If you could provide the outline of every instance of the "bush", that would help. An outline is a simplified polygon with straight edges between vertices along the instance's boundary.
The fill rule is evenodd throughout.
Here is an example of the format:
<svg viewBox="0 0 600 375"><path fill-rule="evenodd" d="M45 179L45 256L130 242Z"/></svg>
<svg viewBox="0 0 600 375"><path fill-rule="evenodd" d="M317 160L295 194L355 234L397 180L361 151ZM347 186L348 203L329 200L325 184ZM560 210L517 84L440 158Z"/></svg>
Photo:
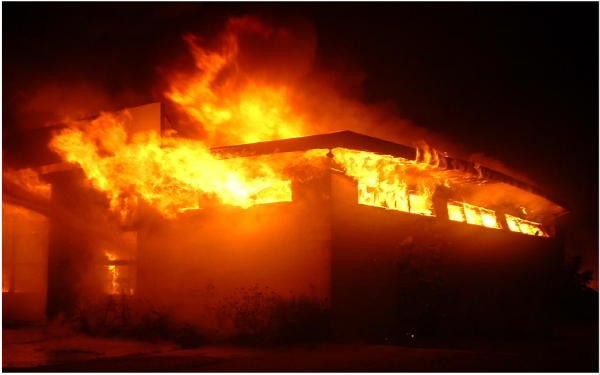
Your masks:
<svg viewBox="0 0 600 375"><path fill-rule="evenodd" d="M254 287L247 289L240 289L236 297L225 302L220 309L221 318L232 322L235 333L233 338L236 343L248 345L281 345L310 344L324 339L328 336L329 312L324 303L302 296L286 299L267 288Z"/></svg>
<svg viewBox="0 0 600 375"><path fill-rule="evenodd" d="M99 300L81 302L74 316L70 321L70 326L86 334L94 336L122 337L146 340L167 340L172 341L184 348L198 347L204 343L204 337L198 329L186 323L177 321L168 311L140 301L135 301L131 296L108 296Z"/></svg>

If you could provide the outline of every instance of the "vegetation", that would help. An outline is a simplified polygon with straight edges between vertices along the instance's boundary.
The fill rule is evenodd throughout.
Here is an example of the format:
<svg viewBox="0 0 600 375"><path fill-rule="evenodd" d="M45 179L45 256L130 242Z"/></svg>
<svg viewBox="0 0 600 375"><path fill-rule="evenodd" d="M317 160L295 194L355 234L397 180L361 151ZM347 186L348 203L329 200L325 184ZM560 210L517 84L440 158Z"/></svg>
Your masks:
<svg viewBox="0 0 600 375"><path fill-rule="evenodd" d="M122 295L110 295L101 300L89 301L84 301L80 303L76 313L68 322L73 328L93 336L102 336L123 337L147 340L170 340L185 348L197 347L203 344L205 340L199 330L188 324L176 320L168 310L161 309L140 301L134 301L130 296Z"/></svg>
<svg viewBox="0 0 600 375"><path fill-rule="evenodd" d="M589 286L594 274L591 270L582 270L582 257L576 256L566 260L559 272L557 286L550 307L551 317L555 319L566 320L598 320L598 292Z"/></svg>
<svg viewBox="0 0 600 375"><path fill-rule="evenodd" d="M325 305L311 298L294 296L287 299L267 288L254 287L240 290L237 295L223 303L219 311L221 319L232 322L235 333L233 339L236 343L251 345L283 345L306 344L314 343L328 337L329 312Z"/></svg>

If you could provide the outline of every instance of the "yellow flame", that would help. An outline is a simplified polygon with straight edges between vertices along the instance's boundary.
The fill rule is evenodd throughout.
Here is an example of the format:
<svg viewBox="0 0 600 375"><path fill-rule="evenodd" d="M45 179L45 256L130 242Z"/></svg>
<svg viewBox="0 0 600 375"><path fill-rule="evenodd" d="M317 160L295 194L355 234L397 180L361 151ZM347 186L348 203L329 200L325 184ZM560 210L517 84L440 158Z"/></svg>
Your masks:
<svg viewBox="0 0 600 375"><path fill-rule="evenodd" d="M128 138L125 128L127 114L104 114L83 128L68 128L55 135L50 144L51 148L60 154L66 161L78 164L96 189L107 193L113 210L118 211L131 202L123 198L135 193L168 217L187 210L201 208L203 204L214 198L224 204L246 208L256 204L291 200L291 180L275 170L273 164L259 158L240 158L220 159L211 153L209 148L202 142L172 137L161 137L155 132L140 133Z"/></svg>
<svg viewBox="0 0 600 375"><path fill-rule="evenodd" d="M424 167L417 162L385 155L381 155L368 152L337 148L333 150L334 160L341 166L347 175L354 178L358 185L358 204L380 207L434 217L432 210L432 194L436 185L441 183L427 178L418 179L410 178L411 170L419 170Z"/></svg>
<svg viewBox="0 0 600 375"><path fill-rule="evenodd" d="M236 70L239 57L239 45L240 31L248 32L265 36L271 34L273 30L256 19L249 17L231 19L221 37L221 43L214 51L200 45L196 37L188 34L185 38L197 69L193 74L173 76L166 96L189 116L199 123L206 132L208 144L230 144L247 143L286 138L297 137L305 134L307 129L291 102L291 88L271 82L258 81L252 77L245 76Z"/></svg>
<svg viewBox="0 0 600 375"><path fill-rule="evenodd" d="M104 114L86 125L65 129L54 136L49 146L65 160L80 166L94 188L105 193L109 200L111 209L125 220L141 199L169 219L182 212L210 206L213 202L245 208L258 204L292 201L291 176L286 172L289 162L279 154L249 158L219 157L210 152L210 147L218 143L231 145L307 135L317 128L306 118L320 117L303 108L299 86L272 78L258 77L241 70L240 37L242 33L250 33L265 38L287 34L250 17L231 18L220 38L221 43L213 48L204 47L195 36L187 35L185 39L195 63L195 70L188 74L172 73L165 94L200 131L204 141L178 138L172 133L149 132L133 134L127 133L128 113ZM462 179L462 171L440 171L437 166L445 167L443 155L423 143L417 147L416 160L410 160L367 152L337 148L333 150L334 160L345 173L356 180L358 189L358 203L427 216L434 216L432 196L439 186L448 186L452 178ZM450 220L493 228L500 228L495 211L459 202L448 203L448 213ZM541 231L539 224L513 221L508 224L510 230L526 233ZM306 151L297 159L309 164L316 155Z"/></svg>

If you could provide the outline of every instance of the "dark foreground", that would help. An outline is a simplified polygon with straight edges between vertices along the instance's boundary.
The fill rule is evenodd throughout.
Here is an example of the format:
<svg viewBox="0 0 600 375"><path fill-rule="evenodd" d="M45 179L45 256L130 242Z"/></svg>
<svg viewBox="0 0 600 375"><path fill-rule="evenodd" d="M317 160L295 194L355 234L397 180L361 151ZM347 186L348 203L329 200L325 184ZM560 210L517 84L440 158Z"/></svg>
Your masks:
<svg viewBox="0 0 600 375"><path fill-rule="evenodd" d="M526 340L507 342L485 342L439 347L431 345L427 347L359 344L321 344L314 347L271 348L248 348L229 346L205 346L193 349L181 349L170 343L154 343L117 339L93 338L69 332L46 328L32 329L3 329L3 370L9 372L23 371L32 372L96 372L159 371L180 372L307 371L408 371L412 372L425 371L441 372L452 371L525 371L598 372L598 326L589 324L561 328L552 338L544 341Z"/></svg>

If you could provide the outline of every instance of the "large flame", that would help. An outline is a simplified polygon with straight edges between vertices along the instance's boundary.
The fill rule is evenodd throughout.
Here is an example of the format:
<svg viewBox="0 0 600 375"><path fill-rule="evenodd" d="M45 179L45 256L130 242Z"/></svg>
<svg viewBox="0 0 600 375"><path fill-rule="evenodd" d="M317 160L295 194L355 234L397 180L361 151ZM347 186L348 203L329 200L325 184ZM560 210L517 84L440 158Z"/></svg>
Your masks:
<svg viewBox="0 0 600 375"><path fill-rule="evenodd" d="M209 145L244 143L305 135L307 127L294 111L289 97L290 87L248 77L237 70L240 50L239 43L241 33L257 34L264 38L279 37L286 31L270 28L252 17L232 18L220 38L220 45L213 49L203 47L195 36L186 34L185 38L195 62L196 70L191 74L172 73L171 82L165 96L196 122L206 135L203 141L186 139L150 132L133 135L127 134L127 114L115 115L105 114L85 126L64 130L54 137L50 146L66 160L80 165L95 188L107 194L112 208L125 216L132 201L138 196L169 218L186 210L204 207L215 199L222 204L247 208L255 204L291 200L291 181L278 168L278 164L268 158L218 158L210 152Z"/></svg>
<svg viewBox="0 0 600 375"><path fill-rule="evenodd" d="M224 204L242 207L248 207L255 204L291 200L291 183L289 179L276 172L272 164L258 159L240 158L218 159L203 142L173 137L161 137L155 132L140 133L129 137L125 129L128 119L127 112L118 115L104 114L81 128L66 128L52 139L50 146L67 161L78 164L96 189L106 193L114 210L124 210L130 196L138 196L169 218L180 212L199 208L215 199Z"/></svg>
<svg viewBox="0 0 600 375"><path fill-rule="evenodd" d="M333 152L336 162L342 167L346 174L354 178L358 184L358 203L429 216L434 216L432 209L433 207L432 196L437 186L448 184L443 178L438 178L432 171L424 172L430 169L430 156L426 157L424 162L397 158L387 155L381 155L368 152L336 148Z"/></svg>
<svg viewBox="0 0 600 375"><path fill-rule="evenodd" d="M185 38L195 62L196 70L191 74L181 74L173 75L171 84L166 96L200 124L206 133L208 142L213 145L217 143L227 144L246 143L294 137L305 135L308 127L304 124L300 116L295 112L290 100L291 87L271 81L261 80L248 76L238 70L240 34L245 33L258 34L263 38L280 37L286 34L285 30L272 28L251 17L231 18L220 38L221 44L216 50L210 50L201 46L195 36L186 34Z"/></svg>
<svg viewBox="0 0 600 375"><path fill-rule="evenodd" d="M280 154L248 158L212 154L210 148L215 145L248 143L301 136L323 131L323 121L330 122L328 131L340 125L320 114L329 112L329 101L336 102L336 116L343 100L328 93L309 101L322 104L315 107L304 106L309 95L294 84L294 80L277 79L276 74L252 74L242 63L242 37L257 36L265 41L290 38L286 30L268 26L253 18L243 17L229 20L217 46L208 47L206 41L192 35L184 36L196 67L191 73L173 72L167 74L170 80L165 95L194 125L203 140L176 137L171 133L160 134L156 131L129 133L127 129L130 119L126 111L118 114L105 114L84 124L65 129L54 136L49 146L66 160L80 166L93 186L107 195L112 209L125 218L140 199L170 219L184 211L210 206L212 202L246 208L257 204L292 201L290 164L307 166L326 155L327 149L296 153L291 159ZM358 203L427 216L438 216L432 198L440 187L452 188L455 181L465 182L464 172L436 168L446 160L425 145L418 149L416 161L368 152L337 148L332 150L334 165L356 181L358 186ZM493 210L468 203L450 201L447 205L448 219L491 228L501 228L503 222ZM506 221L509 231L546 236L540 224L507 215ZM347 108L347 117L362 120L355 108ZM473 199L477 203L486 204L492 201Z"/></svg>

